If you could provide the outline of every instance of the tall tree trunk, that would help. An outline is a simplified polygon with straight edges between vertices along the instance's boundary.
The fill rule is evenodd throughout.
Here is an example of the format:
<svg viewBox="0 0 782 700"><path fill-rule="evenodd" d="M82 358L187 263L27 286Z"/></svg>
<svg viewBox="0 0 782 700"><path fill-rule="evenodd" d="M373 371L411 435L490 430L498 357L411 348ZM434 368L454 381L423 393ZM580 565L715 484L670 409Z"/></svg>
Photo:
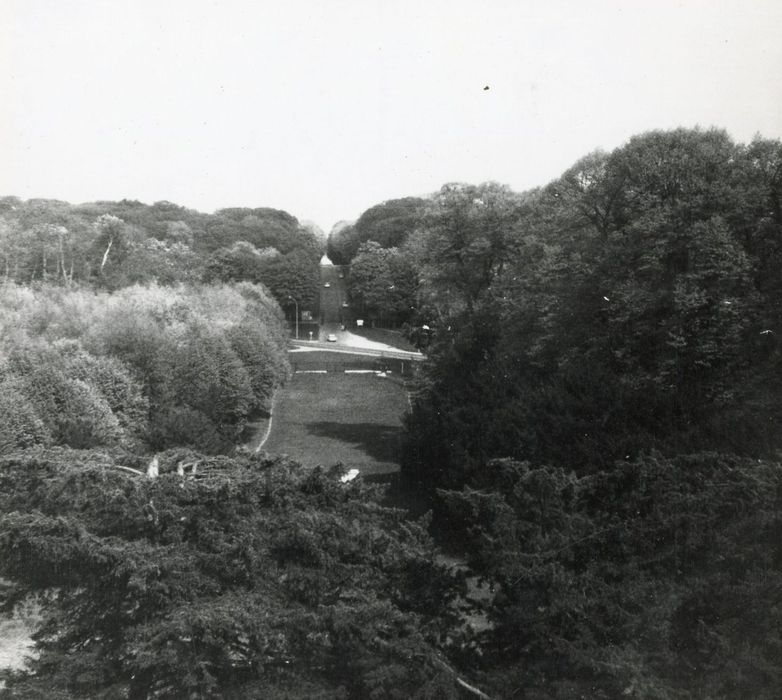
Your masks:
<svg viewBox="0 0 782 700"><path fill-rule="evenodd" d="M59 240L60 266L63 277L64 282L67 287L69 282L66 270L65 262L64 257L64 249L62 237L60 235Z"/></svg>
<svg viewBox="0 0 782 700"><path fill-rule="evenodd" d="M113 235L109 240L108 244L103 256L100 268L101 276L103 273L103 271L108 258L109 253L111 249L113 242Z"/></svg>

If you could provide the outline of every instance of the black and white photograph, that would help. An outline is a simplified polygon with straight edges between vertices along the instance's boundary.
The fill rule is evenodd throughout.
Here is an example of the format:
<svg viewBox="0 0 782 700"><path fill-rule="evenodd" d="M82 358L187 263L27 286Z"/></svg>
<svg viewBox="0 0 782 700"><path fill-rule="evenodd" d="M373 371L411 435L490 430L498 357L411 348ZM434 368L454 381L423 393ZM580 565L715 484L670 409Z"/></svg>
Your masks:
<svg viewBox="0 0 782 700"><path fill-rule="evenodd" d="M782 698L782 1L774 0L0 0L0 697L16 700L775 700Z"/></svg>

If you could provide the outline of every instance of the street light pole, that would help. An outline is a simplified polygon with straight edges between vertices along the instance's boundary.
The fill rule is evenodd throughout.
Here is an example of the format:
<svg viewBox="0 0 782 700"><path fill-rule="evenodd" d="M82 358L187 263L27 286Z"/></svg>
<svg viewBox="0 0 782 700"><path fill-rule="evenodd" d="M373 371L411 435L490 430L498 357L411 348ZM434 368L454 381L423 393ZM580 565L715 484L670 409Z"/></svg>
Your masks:
<svg viewBox="0 0 782 700"><path fill-rule="evenodd" d="M299 337L299 322L298 303L290 294L287 298L294 302L295 308L295 337L298 341Z"/></svg>

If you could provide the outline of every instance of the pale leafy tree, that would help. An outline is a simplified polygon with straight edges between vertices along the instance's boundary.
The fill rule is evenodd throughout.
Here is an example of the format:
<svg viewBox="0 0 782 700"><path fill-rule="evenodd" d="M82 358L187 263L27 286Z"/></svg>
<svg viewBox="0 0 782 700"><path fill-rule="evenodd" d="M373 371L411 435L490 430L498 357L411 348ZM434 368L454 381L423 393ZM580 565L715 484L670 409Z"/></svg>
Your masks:
<svg viewBox="0 0 782 700"><path fill-rule="evenodd" d="M250 414L266 408L276 387L285 380L288 370L282 312L265 289L246 283L235 286L175 289L159 286L131 287L112 293L50 287L27 289L9 286L0 288L0 328L16 330L4 336L0 364L0 382L7 376L3 444L25 446L44 441L89 449L99 446L137 450L189 444L211 450L231 449Z"/></svg>
<svg viewBox="0 0 782 700"><path fill-rule="evenodd" d="M69 267L66 267L65 252L66 242L71 234L65 226L55 226L53 234L56 238L59 257L59 271L62 276L63 282L68 286L72 283L74 266L73 263L73 256L71 256Z"/></svg>
<svg viewBox="0 0 782 700"><path fill-rule="evenodd" d="M147 283L154 281L163 284L188 283L201 278L201 262L193 251L187 244L169 239L163 241L153 237L144 238L137 235L135 240L129 242L128 255L122 266L124 277L128 282Z"/></svg>
<svg viewBox="0 0 782 700"><path fill-rule="evenodd" d="M94 226L98 236L98 242L105 246L100 265L100 274L104 275L104 269L108 261L111 250L120 240L124 231L124 222L118 217L108 214L104 214L97 219Z"/></svg>

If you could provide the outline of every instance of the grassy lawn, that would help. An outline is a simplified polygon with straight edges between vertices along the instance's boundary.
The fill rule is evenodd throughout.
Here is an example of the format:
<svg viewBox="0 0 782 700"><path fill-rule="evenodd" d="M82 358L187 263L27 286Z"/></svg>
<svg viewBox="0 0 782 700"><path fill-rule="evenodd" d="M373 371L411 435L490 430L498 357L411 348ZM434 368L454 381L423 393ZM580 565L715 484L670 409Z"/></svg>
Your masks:
<svg viewBox="0 0 782 700"><path fill-rule="evenodd" d="M339 371L326 374L296 374L278 396L275 404L271 434L262 450L272 454L286 454L306 466L322 465L327 466L340 462L348 468L357 468L366 475L394 472L399 469L399 453L401 433L401 418L408 406L406 391L398 381L378 378L371 374L344 374Z"/></svg>
<svg viewBox="0 0 782 700"><path fill-rule="evenodd" d="M409 360L402 360L359 355L339 352L326 352L311 351L307 352L289 352L289 358L294 370L308 370L325 369L330 372L340 372L344 370L380 370L384 368L391 371L394 376L410 376L414 368L414 363Z"/></svg>

